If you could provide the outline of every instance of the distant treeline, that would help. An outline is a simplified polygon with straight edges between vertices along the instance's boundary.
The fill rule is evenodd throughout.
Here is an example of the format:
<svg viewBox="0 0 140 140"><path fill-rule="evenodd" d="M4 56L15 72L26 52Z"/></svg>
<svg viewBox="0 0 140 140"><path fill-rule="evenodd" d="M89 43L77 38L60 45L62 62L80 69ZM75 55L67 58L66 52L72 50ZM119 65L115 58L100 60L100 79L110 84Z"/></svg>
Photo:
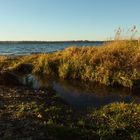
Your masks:
<svg viewBox="0 0 140 140"><path fill-rule="evenodd" d="M83 43L81 42L88 43L103 43L108 41L92 41L84 40L86 41L80 40L78 41L0 41L0 44L38 44L51 43Z"/></svg>

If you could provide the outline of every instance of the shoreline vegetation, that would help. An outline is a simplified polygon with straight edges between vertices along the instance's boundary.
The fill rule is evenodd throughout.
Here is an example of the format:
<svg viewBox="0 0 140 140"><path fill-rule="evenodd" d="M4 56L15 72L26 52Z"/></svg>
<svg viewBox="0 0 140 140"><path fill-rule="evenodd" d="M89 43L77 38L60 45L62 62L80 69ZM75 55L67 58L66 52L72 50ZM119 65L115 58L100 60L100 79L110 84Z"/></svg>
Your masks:
<svg viewBox="0 0 140 140"><path fill-rule="evenodd" d="M75 79L85 81L97 82L97 83L106 85L107 86L119 87L120 86L126 87L131 89L136 88L140 89L140 42L135 40L119 40L112 42L103 44L102 46L94 47L81 47L79 48L75 46L71 47L55 52L44 54L35 54L24 56L20 56L12 58L12 59L5 56L0 56L0 71L8 71L14 73L18 72L25 73L29 73L46 76L54 76L58 77L62 79Z"/></svg>
<svg viewBox="0 0 140 140"><path fill-rule="evenodd" d="M101 139L106 140L113 139L115 140L120 139L136 140L140 139L140 105L132 103L131 104L119 103L115 103L107 105L98 109L92 108L88 108L85 110L77 110L64 101L51 89L47 89L47 95L45 90L38 90L30 89L19 84L16 78L16 74L36 74L42 76L55 76L64 79L76 79L86 81L92 81L109 86L117 87L122 86L132 89L135 88L140 88L140 41L132 40L118 40L106 43L99 47L84 47L80 48L76 47L69 47L64 50L46 54L38 54L9 58L5 56L0 56L0 139L44 139L46 138L52 140L54 139L59 140L71 139L80 140L93 139L97 140Z"/></svg>

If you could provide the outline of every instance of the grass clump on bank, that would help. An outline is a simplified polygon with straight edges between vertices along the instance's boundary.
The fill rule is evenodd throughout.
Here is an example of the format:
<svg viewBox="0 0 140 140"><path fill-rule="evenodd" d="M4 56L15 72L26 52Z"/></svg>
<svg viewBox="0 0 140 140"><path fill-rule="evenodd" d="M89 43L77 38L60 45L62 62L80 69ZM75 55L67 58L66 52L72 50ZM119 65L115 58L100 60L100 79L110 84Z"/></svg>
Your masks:
<svg viewBox="0 0 140 140"><path fill-rule="evenodd" d="M108 136L111 138L120 137L120 139L127 139L125 138L131 139L135 139L135 138L139 139L140 137L140 128L139 130L140 124L140 116L139 118L140 112L140 106L135 104L113 103L115 104L112 104L105 106L102 108L96 111L93 111L93 113L90 112L90 116L89 114L91 120L95 120L92 122L96 122L96 124L99 128L99 130L97 132L100 136L104 138L108 138Z"/></svg>

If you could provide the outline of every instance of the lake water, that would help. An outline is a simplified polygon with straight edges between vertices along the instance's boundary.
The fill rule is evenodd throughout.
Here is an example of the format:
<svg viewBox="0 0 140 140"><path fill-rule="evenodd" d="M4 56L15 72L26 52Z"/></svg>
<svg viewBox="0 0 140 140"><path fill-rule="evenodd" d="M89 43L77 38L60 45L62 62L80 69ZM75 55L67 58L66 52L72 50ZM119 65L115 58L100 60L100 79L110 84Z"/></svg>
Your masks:
<svg viewBox="0 0 140 140"><path fill-rule="evenodd" d="M103 44L103 42L90 42L82 41L84 42L80 41L82 42L46 42L42 43L44 42L32 43L4 43L0 42L0 55L25 55L37 53L41 53L52 52L65 49L66 48L70 46L79 46L77 47L86 46L97 46Z"/></svg>
<svg viewBox="0 0 140 140"><path fill-rule="evenodd" d="M117 102L132 103L130 102L140 103L140 95L136 94L140 92L136 91L130 91L129 89L123 88L115 88L98 85L94 83L88 82L85 83L80 81L72 80L63 80L51 78L40 77L32 75L27 75L20 78L23 84L30 87L30 88L37 89L46 89L46 95L47 93L47 89L49 88L53 89L56 93L58 95L66 101L70 105L81 109L89 107L98 107L96 108L112 103Z"/></svg>

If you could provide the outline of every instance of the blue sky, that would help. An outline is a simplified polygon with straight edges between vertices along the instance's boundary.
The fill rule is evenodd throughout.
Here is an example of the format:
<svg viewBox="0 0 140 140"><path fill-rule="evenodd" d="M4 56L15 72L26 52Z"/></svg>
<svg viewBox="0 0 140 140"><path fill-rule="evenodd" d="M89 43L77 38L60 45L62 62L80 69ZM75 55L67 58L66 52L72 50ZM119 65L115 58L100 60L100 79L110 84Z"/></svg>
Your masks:
<svg viewBox="0 0 140 140"><path fill-rule="evenodd" d="M127 29L135 24L139 30L140 28L140 0L0 0L0 40L52 40L104 40L108 39L114 35L114 30L120 27Z"/></svg>

